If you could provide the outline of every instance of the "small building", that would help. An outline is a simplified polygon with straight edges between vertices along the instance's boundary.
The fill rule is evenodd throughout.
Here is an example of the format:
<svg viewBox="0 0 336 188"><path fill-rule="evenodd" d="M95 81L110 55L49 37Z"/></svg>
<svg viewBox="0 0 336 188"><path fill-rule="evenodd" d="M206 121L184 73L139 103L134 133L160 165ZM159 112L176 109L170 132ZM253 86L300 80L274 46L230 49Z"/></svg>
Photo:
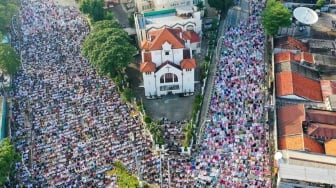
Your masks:
<svg viewBox="0 0 336 188"><path fill-rule="evenodd" d="M287 99L304 100L308 100L317 102L321 102L323 101L321 88L320 83L319 81L313 80L294 72L285 71L283 72L276 73L276 93L277 97L285 98Z"/></svg>
<svg viewBox="0 0 336 188"><path fill-rule="evenodd" d="M178 29L188 33L184 33L185 37L189 36L190 38L191 49L196 53L200 53L201 47L201 40L194 41L192 40L197 34L197 38L202 35L202 22L201 15L200 11L195 10L190 6L184 6L184 7L165 9L148 12L139 12L135 14L135 25L137 37L138 44L140 45L142 41L147 40L149 36L149 32L165 28Z"/></svg>
<svg viewBox="0 0 336 188"><path fill-rule="evenodd" d="M149 32L147 40L142 41L141 46L142 63L140 65L140 72L142 72L145 92L145 96L148 98L156 98L154 97L170 94L178 94L182 93L186 95L194 94L194 71L196 67L196 61L193 57L191 47L190 38L182 30L178 29L165 28Z"/></svg>

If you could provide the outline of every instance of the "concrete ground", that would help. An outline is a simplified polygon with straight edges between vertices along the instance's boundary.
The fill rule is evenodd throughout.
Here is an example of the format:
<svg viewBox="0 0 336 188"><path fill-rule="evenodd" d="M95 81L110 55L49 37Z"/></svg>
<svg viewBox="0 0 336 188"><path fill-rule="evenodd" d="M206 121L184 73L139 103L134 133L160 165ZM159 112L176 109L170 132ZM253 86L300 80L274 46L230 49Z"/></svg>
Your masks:
<svg viewBox="0 0 336 188"><path fill-rule="evenodd" d="M143 100L146 112L153 120L159 120L165 117L172 121L181 120L188 120L191 118L192 108L194 100L194 96L182 97L177 96L179 95L166 95L168 96L164 96L160 99L149 100L147 99Z"/></svg>

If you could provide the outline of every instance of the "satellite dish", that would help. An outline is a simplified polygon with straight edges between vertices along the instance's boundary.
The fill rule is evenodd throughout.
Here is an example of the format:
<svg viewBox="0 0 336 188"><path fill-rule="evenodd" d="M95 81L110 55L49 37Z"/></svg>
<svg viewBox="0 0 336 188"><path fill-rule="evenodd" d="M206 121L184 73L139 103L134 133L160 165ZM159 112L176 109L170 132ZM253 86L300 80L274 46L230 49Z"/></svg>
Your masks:
<svg viewBox="0 0 336 188"><path fill-rule="evenodd" d="M299 7L295 9L294 8L293 14L296 19L300 22L304 24L310 25L314 24L318 21L318 17L317 13L313 10L309 8L305 7Z"/></svg>
<svg viewBox="0 0 336 188"><path fill-rule="evenodd" d="M281 159L282 159L282 153L278 151L279 152L276 152L274 156L275 160L277 160L277 161Z"/></svg>

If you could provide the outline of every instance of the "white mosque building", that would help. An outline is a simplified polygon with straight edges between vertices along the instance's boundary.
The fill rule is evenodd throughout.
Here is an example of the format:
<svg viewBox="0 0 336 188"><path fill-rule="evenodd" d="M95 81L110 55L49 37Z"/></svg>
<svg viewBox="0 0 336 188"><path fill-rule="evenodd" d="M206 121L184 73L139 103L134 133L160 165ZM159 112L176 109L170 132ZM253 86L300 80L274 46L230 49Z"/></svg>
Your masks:
<svg viewBox="0 0 336 188"><path fill-rule="evenodd" d="M194 71L196 67L196 61L194 58L193 59L191 45L201 42L198 34L193 31L183 31L177 28L164 28L148 32L148 36L146 40L142 41L141 46L142 63L140 65L140 72L142 72L145 95L148 98L154 98L169 94L177 94L192 95L194 92L194 84L195 80Z"/></svg>

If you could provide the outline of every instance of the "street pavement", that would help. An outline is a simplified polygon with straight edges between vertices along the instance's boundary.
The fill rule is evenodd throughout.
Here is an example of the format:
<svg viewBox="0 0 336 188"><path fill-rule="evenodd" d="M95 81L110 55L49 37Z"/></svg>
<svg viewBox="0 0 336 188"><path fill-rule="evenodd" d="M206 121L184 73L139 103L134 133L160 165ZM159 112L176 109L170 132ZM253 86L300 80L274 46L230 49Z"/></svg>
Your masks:
<svg viewBox="0 0 336 188"><path fill-rule="evenodd" d="M196 146L198 146L204 131L207 120L209 120L208 113L213 88L214 84L214 80L216 71L216 65L218 60L217 58L221 55L219 54L214 53L211 59L211 63L210 68L207 79L207 82L204 90L202 108L200 114L200 116L197 127L197 135ZM248 6L249 8L248 0L241 0L240 2L240 6L236 6L231 8L228 12L225 18L226 19L221 19L219 23L219 27L217 36L217 40L220 41L220 38L224 36L225 32L226 29L230 26L234 26L239 24L241 20L247 20L248 18ZM217 42L217 46L215 52L220 52L222 51L220 42Z"/></svg>

